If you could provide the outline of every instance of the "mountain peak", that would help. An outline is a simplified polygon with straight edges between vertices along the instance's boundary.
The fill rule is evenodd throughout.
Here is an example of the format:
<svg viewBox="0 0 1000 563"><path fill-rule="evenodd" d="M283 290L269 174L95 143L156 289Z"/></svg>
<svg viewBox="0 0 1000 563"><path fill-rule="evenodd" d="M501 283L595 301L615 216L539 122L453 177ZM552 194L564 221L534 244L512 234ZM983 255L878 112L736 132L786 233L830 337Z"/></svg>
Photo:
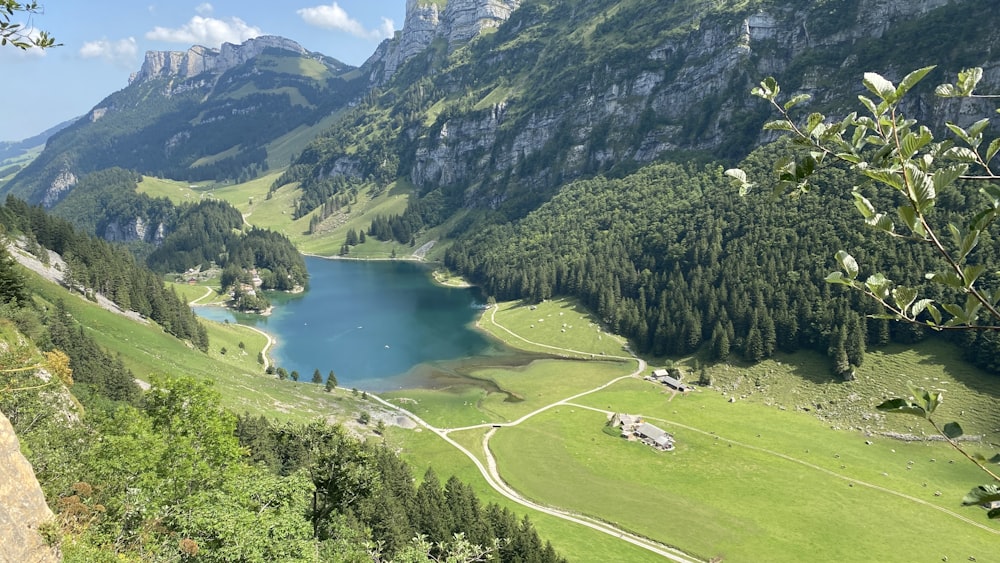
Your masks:
<svg viewBox="0 0 1000 563"><path fill-rule="evenodd" d="M373 81L383 83L389 80L399 67L408 60L423 51L437 38L444 38L451 48L475 38L485 29L495 28L503 24L520 5L522 0L448 0L444 2L429 0L407 0L404 28L395 38L384 41L365 65L383 64L382 72L373 74Z"/></svg>
<svg viewBox="0 0 1000 563"><path fill-rule="evenodd" d="M139 72L132 76L129 83L142 82L155 78L168 77L191 78L205 72L220 74L260 55L265 49L275 48L307 56L308 52L293 40L277 36L264 35L250 39L241 44L223 43L220 50L196 45L185 51L147 51L144 62Z"/></svg>

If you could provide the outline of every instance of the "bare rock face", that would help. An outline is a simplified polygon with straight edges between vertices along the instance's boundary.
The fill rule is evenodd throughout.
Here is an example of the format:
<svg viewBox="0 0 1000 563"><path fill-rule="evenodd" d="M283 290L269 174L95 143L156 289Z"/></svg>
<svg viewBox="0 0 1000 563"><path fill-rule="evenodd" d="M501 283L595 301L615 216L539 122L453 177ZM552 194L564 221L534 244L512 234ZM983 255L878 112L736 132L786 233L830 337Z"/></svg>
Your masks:
<svg viewBox="0 0 1000 563"><path fill-rule="evenodd" d="M66 169L59 173L51 183L43 198L42 205L47 208L56 204L61 198L64 192L75 186L78 180L75 174Z"/></svg>
<svg viewBox="0 0 1000 563"><path fill-rule="evenodd" d="M185 52L173 51L147 51L141 70L130 79L130 83L141 82L155 78L172 77L188 79L207 72L219 75L258 56L267 48L276 48L303 54L309 53L294 41L279 36L262 36L248 40L239 45L224 42L220 49L213 49L202 46L195 46Z"/></svg>
<svg viewBox="0 0 1000 563"><path fill-rule="evenodd" d="M428 3L424 0L407 0L406 18L403 29L395 38L384 41L364 66L382 65L382 71L372 74L373 83L385 83L395 74L399 67L411 58L425 50L437 38L445 39L451 49L478 36L483 30L498 27L510 17L511 13L520 6L521 0L449 0L442 12L435 3Z"/></svg>
<svg viewBox="0 0 1000 563"><path fill-rule="evenodd" d="M53 517L29 462L21 454L18 440L8 419L0 412L0 563L31 562L45 563L61 561L59 551L47 545L39 532L39 527Z"/></svg>

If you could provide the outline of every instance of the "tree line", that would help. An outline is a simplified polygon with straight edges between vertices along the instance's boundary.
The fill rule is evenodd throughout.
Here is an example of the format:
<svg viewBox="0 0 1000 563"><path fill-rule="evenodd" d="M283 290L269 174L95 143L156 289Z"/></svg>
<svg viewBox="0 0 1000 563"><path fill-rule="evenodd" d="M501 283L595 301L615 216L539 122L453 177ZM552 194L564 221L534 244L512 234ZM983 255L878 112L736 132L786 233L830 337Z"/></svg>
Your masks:
<svg viewBox="0 0 1000 563"><path fill-rule="evenodd" d="M829 248L856 249L866 263L887 264L886 275L900 283L921 284L914 275L930 257L924 249L867 239L856 215L847 178L838 168L824 171L822 182L835 197L805 194L776 206L764 197L739 198L716 167L665 163L619 178L599 177L570 184L546 204L516 223L497 224L467 232L446 254L446 265L482 285L487 293L499 299L523 299L534 302L558 296L574 296L597 313L610 330L628 336L639 352L673 356L701 352L713 360L739 359L754 363L779 351L815 350L830 356L834 371L847 379L863 361L865 349L892 341L913 342L927 336L922 328L870 317L881 313L872 302L829 285L824 278L837 267ZM959 337L971 359L988 368L997 368L995 335L985 334ZM963 209L974 194L953 190L941 195L936 214ZM762 148L744 162L744 168L762 167L776 147ZM988 263L998 249L984 242L976 259Z"/></svg>
<svg viewBox="0 0 1000 563"><path fill-rule="evenodd" d="M42 247L60 254L65 262L64 279L70 290L81 292L94 300L99 292L123 309L136 312L156 322L167 332L181 339L190 340L199 350L208 350L208 334L188 305L171 290L167 289L158 275L136 260L127 250L90 235L78 231L68 221L49 215L41 207L33 207L13 197L8 197L4 206L0 207L0 222L10 233L22 233ZM47 260L47 253L39 253L44 255L42 260Z"/></svg>

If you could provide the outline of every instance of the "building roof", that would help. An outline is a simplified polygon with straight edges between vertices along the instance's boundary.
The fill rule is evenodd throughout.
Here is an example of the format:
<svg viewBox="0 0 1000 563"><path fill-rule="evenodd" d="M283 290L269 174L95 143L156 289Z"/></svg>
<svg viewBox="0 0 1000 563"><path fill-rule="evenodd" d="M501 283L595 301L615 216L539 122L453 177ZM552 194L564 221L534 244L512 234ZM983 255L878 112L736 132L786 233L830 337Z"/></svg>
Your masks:
<svg viewBox="0 0 1000 563"><path fill-rule="evenodd" d="M668 435L665 431L649 423L644 423L636 428L636 433L655 441L655 440Z"/></svg>

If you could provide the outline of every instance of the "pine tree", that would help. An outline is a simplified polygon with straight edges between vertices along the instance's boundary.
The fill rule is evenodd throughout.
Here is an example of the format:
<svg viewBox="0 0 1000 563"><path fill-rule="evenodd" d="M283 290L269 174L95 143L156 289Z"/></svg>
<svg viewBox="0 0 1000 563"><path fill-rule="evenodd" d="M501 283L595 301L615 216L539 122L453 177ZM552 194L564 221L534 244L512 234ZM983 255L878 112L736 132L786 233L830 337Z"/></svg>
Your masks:
<svg viewBox="0 0 1000 563"><path fill-rule="evenodd" d="M314 372L312 376L312 383L319 384L323 383L323 380L322 375L319 369L318 368L314 370Z"/></svg>

